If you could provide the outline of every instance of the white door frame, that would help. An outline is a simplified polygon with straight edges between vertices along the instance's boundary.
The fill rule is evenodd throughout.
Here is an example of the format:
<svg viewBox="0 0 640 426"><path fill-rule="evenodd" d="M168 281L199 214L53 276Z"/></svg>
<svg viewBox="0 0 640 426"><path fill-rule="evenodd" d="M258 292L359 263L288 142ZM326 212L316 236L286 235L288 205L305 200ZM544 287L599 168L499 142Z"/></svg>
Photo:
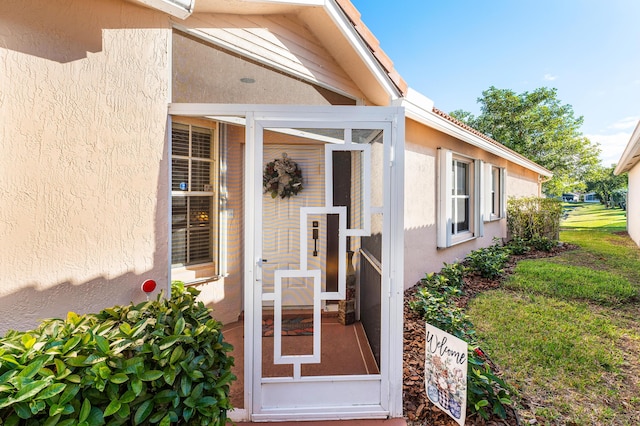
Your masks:
<svg viewBox="0 0 640 426"><path fill-rule="evenodd" d="M380 417L402 417L403 288L404 216L404 108L398 107L324 106L192 104L169 104L169 115L175 115L218 119L222 117L238 117L246 119L245 182L244 258L245 332L245 409L230 414L236 420L301 420ZM383 291L382 306L381 391L384 400L380 407L367 407L347 409L333 409L329 407L317 409L289 410L260 412L257 399L260 393L260 377L256 375L254 357L260 356L260 344L255 331L255 325L260 319L256 317L256 304L261 301L256 289L257 267L260 255L261 210L262 184L262 143L256 140L257 129L256 123L268 122L272 124L279 122L295 122L316 123L318 127L324 127L322 123L342 124L356 128L358 122L371 122L388 123L391 132L390 145L384 147L385 156L384 205L384 226L382 263L384 267L382 281ZM338 376L328 377L325 384L315 382L308 385L328 389ZM353 391L358 391L357 384Z"/></svg>

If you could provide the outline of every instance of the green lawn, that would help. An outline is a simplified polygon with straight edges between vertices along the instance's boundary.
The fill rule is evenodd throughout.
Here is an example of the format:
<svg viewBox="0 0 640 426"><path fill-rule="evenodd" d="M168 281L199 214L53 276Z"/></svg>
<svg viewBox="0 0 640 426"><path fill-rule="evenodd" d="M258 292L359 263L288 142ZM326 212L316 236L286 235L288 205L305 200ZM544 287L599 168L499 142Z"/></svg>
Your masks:
<svg viewBox="0 0 640 426"><path fill-rule="evenodd" d="M572 204L568 206L568 216L562 223L561 240L580 247L552 258L521 261L501 289L482 294L471 302L468 312L486 349L521 398L520 414L526 421L537 418L538 424L631 425L640 424L640 326L637 320L640 312L640 251L625 233L625 212L619 209L608 210L599 204Z"/></svg>
<svg viewBox="0 0 640 426"><path fill-rule="evenodd" d="M607 209L602 205L598 203L566 203L564 206L569 215L561 225L563 229L574 230L599 230L611 232L622 231L626 230L626 212L620 209Z"/></svg>

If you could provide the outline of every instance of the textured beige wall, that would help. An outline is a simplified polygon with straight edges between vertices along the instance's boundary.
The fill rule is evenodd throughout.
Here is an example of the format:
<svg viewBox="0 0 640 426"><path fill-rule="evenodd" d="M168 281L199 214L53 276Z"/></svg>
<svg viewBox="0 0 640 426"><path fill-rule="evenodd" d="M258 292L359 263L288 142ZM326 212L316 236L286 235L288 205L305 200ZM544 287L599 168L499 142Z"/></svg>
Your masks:
<svg viewBox="0 0 640 426"><path fill-rule="evenodd" d="M636 244L640 246L640 167L640 163L634 166L628 173L628 189L629 187L627 198L627 230L630 236Z"/></svg>
<svg viewBox="0 0 640 426"><path fill-rule="evenodd" d="M509 198L513 197L517 198L522 197L537 196L541 196L541 188L538 182L538 175L531 171L526 169L523 167L510 163L507 170L506 187L507 197Z"/></svg>
<svg viewBox="0 0 640 426"><path fill-rule="evenodd" d="M169 20L164 14L120 0L4 0L0 2L0 214L0 334L11 328L26 329L35 326L40 318L66 315L67 311L92 312L105 307L145 299L138 287L145 278L157 279L160 288L168 287L168 164L166 148L166 108L170 98L172 37ZM492 235L504 236L504 220L485 225L485 237L441 251L436 250L435 155L439 145L508 168L508 189L522 195L538 195L534 175L452 138L407 121L405 268L406 286L412 285L428 271L433 271L476 248L490 244ZM202 299L214 309L214 315L225 322L235 320L242 307L242 174L230 176L230 207L235 212L229 223L228 277L202 287ZM242 171L242 133L229 144L228 161ZM198 91L182 90L180 101L212 101L189 96ZM326 103L327 97L310 98L310 103ZM180 84L193 84L185 74Z"/></svg>
<svg viewBox="0 0 640 426"><path fill-rule="evenodd" d="M35 326L40 318L66 315L67 311L92 312L108 306L145 300L138 286L148 277L157 280L160 287L166 288L168 275L167 254L168 168L165 148L166 110L169 97L169 59L170 33L167 16L120 0L59 0L53 1L3 0L0 6L0 207L0 334L11 328L26 329Z"/></svg>
<svg viewBox="0 0 640 426"><path fill-rule="evenodd" d="M450 263L464 258L470 251L491 245L494 237L502 238L506 236L506 219L484 223L484 237L461 243L445 249L438 249L436 243L437 227L437 180L436 175L437 151L439 147L450 149L457 153L479 159L507 169L507 197L512 196L538 195L537 175L521 167L432 129L422 126L411 120L406 120L405 184L405 288L411 287L428 272L437 272L442 268L443 262Z"/></svg>

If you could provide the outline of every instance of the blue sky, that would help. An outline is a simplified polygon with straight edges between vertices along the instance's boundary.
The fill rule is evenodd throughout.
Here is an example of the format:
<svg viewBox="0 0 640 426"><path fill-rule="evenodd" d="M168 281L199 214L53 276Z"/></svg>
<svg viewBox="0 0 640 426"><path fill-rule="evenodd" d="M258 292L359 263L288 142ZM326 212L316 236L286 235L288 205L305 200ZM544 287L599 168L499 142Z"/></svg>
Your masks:
<svg viewBox="0 0 640 426"><path fill-rule="evenodd" d="M618 161L640 117L640 0L397 0L392 2L380 0L350 0L362 14L362 20L379 40L382 48L393 61L396 69L411 87L433 100L436 107L446 112L462 109L479 115L478 97L491 86L520 93L542 87L556 88L558 99L564 104L571 104L576 117L584 116L582 133L592 141L600 144L603 165L608 166Z"/></svg>

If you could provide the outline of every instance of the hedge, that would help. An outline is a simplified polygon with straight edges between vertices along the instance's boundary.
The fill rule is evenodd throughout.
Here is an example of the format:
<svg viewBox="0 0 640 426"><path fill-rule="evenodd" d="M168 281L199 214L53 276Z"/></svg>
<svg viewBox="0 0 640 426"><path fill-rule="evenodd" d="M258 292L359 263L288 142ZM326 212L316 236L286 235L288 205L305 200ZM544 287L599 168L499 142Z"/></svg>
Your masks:
<svg viewBox="0 0 640 426"><path fill-rule="evenodd" d="M557 241L559 239L560 221L563 211L562 203L558 200L550 198L528 197L521 198L510 198L507 203L507 222L510 238L519 238L525 241L529 241L541 238Z"/></svg>
<svg viewBox="0 0 640 426"><path fill-rule="evenodd" d="M170 300L159 295L157 299L136 305L116 306L94 314L80 315L70 312L65 319L44 320L37 329L25 332L11 331L0 339L0 425L24 425L67 426L175 424L224 425L230 408L229 385L235 378L231 372L233 358L228 355L232 348L223 338L221 324L210 316L210 310L195 298L200 291L174 283Z"/></svg>

